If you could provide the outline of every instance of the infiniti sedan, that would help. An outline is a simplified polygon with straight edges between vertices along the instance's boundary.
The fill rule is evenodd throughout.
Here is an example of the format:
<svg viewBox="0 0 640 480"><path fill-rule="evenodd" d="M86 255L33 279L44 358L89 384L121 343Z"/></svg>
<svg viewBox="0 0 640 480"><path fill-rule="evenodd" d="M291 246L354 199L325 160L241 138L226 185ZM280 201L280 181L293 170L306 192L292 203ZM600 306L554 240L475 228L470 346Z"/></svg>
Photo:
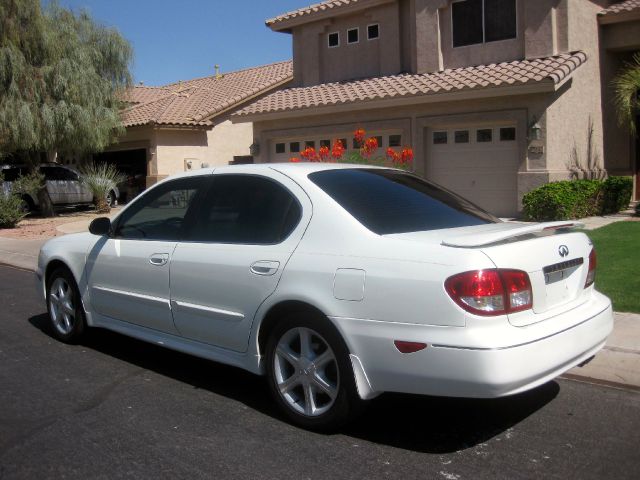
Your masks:
<svg viewBox="0 0 640 480"><path fill-rule="evenodd" d="M596 255L588 236L572 230L577 224L568 221L539 224L503 222L449 191L406 172L379 167L310 163L229 166L178 175L159 183L131 202L114 220L99 218L90 225L90 232L53 238L40 251L37 274L54 334L63 342L78 342L88 327L100 327L266 376L274 400L288 418L297 425L316 430L334 429L354 415L367 401L384 392L483 398L506 396L531 389L590 359L603 345L612 328L611 301L595 290Z"/></svg>

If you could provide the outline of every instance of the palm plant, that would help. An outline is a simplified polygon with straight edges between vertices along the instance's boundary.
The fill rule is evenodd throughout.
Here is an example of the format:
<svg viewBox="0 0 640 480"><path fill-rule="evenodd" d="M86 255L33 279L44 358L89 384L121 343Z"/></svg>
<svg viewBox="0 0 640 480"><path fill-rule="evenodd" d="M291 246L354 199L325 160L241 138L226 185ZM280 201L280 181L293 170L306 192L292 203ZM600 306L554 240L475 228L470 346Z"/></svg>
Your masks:
<svg viewBox="0 0 640 480"><path fill-rule="evenodd" d="M115 167L113 164L103 163L98 163L90 162L80 169L82 174L82 183L92 192L96 206L96 210L101 213L108 213L110 210L110 206L107 200L107 196L112 189L119 183L123 182L125 178Z"/></svg>
<svg viewBox="0 0 640 480"><path fill-rule="evenodd" d="M617 110L618 118L618 122L621 127L628 128L633 135L637 133L636 116L639 112L640 104L639 96L640 88L640 52L634 54L631 61L626 63L621 71L613 80L613 86L615 93L614 99Z"/></svg>

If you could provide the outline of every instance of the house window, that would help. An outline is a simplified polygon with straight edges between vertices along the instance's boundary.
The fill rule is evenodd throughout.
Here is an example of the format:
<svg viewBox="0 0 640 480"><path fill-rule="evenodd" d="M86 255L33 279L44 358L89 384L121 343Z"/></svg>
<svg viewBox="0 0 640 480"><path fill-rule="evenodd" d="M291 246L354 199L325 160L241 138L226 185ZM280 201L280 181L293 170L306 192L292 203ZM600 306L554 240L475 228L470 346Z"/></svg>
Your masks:
<svg viewBox="0 0 640 480"><path fill-rule="evenodd" d="M276 154L280 154L285 153L286 149L286 147L285 143L276 143L275 148L275 152Z"/></svg>
<svg viewBox="0 0 640 480"><path fill-rule="evenodd" d="M329 48L333 48L338 47L340 43L339 36L339 32L328 33L328 46Z"/></svg>
<svg viewBox="0 0 640 480"><path fill-rule="evenodd" d="M373 137L376 138L378 145L378 147L382 148L383 146L383 137L381 136L377 136Z"/></svg>
<svg viewBox="0 0 640 480"><path fill-rule="evenodd" d="M500 128L500 141L515 141L516 139L516 128L514 127L506 127L504 128Z"/></svg>
<svg viewBox="0 0 640 480"><path fill-rule="evenodd" d="M402 139L401 135L390 135L389 138L389 147L400 147Z"/></svg>
<svg viewBox="0 0 640 480"><path fill-rule="evenodd" d="M448 142L448 133L445 131L438 131L433 133L433 144L438 145L443 144L447 144Z"/></svg>
<svg viewBox="0 0 640 480"><path fill-rule="evenodd" d="M347 139L345 138L340 139L338 140L340 141L342 145L345 149L349 147L348 146Z"/></svg>
<svg viewBox="0 0 640 480"><path fill-rule="evenodd" d="M305 148L314 148L315 150L315 141L305 141Z"/></svg>
<svg viewBox="0 0 640 480"><path fill-rule="evenodd" d="M373 25L368 25L367 30L367 34L368 40L372 40L380 38L379 37L379 24L371 24Z"/></svg>
<svg viewBox="0 0 640 480"><path fill-rule="evenodd" d="M478 129L476 133L476 141L479 143L485 143L492 142L492 133L493 133L492 129Z"/></svg>
<svg viewBox="0 0 640 480"><path fill-rule="evenodd" d="M458 130L460 131L455 131L454 135L454 139L455 143L469 143L469 131L467 130Z"/></svg>
<svg viewBox="0 0 640 480"><path fill-rule="evenodd" d="M358 43L359 41L359 29L358 27L347 30L347 43L350 44Z"/></svg>
<svg viewBox="0 0 640 480"><path fill-rule="evenodd" d="M453 47L458 47L515 38L517 34L517 27L516 0L461 0L452 4Z"/></svg>
<svg viewBox="0 0 640 480"><path fill-rule="evenodd" d="M320 147L324 147L331 148L331 145L330 140L320 140Z"/></svg>
<svg viewBox="0 0 640 480"><path fill-rule="evenodd" d="M300 152L300 142L291 142L289 146L290 147L289 150L291 153L296 153Z"/></svg>

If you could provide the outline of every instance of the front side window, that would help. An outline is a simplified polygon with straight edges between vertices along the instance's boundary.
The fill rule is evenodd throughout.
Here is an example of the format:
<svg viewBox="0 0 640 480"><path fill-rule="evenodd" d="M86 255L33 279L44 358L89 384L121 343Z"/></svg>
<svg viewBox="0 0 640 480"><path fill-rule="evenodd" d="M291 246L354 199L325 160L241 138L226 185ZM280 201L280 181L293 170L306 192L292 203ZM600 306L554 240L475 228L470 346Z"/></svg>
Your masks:
<svg viewBox="0 0 640 480"><path fill-rule="evenodd" d="M59 175L62 180L69 181L79 181L79 177L77 173L71 170L63 168L57 167L60 171Z"/></svg>
<svg viewBox="0 0 640 480"><path fill-rule="evenodd" d="M180 239L187 220L187 213L198 193L204 188L207 177L190 178L174 180L150 190L139 198L133 205L123 212L116 225L114 234L116 238L130 239L175 241Z"/></svg>
<svg viewBox="0 0 640 480"><path fill-rule="evenodd" d="M264 177L249 175L228 174L215 176L212 186L203 201L193 228L189 232L186 237L189 241L235 244L258 244L266 245L279 243L287 238L299 222L301 217L301 207L296 198L285 188L275 181Z"/></svg>
<svg viewBox="0 0 640 480"><path fill-rule="evenodd" d="M453 47L457 47L516 38L517 32L516 0L461 0L452 4Z"/></svg>
<svg viewBox="0 0 640 480"><path fill-rule="evenodd" d="M46 181L60 181L65 179L65 177L63 169L59 167L46 166L44 167L40 167L40 171L44 176Z"/></svg>
<svg viewBox="0 0 640 480"><path fill-rule="evenodd" d="M310 174L308 178L320 188L366 228L379 235L462 227L492 223L501 221L468 201L445 189L413 175L393 170L363 168L358 169L326 170Z"/></svg>

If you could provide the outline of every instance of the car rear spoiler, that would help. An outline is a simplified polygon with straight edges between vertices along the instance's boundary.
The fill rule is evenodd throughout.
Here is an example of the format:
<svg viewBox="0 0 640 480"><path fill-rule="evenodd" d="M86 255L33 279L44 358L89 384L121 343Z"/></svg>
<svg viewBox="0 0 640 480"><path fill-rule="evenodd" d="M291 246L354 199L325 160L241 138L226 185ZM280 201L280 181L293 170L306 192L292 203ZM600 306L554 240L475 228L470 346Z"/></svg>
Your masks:
<svg viewBox="0 0 640 480"><path fill-rule="evenodd" d="M509 241L516 241L521 240L526 237L555 234L560 231L584 227L584 224L576 221L555 221L557 222L533 223L513 223L507 222L495 224L495 228L489 231L485 231L481 233L475 232L471 232L464 234L443 239L442 245L451 247L462 248L476 248Z"/></svg>

